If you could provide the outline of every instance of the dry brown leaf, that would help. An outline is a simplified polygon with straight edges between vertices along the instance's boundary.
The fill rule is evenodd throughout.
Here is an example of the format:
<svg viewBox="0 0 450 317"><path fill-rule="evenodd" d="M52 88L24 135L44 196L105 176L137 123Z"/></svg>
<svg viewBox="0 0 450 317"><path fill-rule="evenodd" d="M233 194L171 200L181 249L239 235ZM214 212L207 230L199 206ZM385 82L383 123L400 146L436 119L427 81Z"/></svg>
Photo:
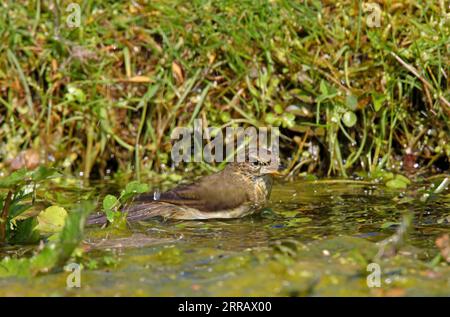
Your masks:
<svg viewBox="0 0 450 317"><path fill-rule="evenodd" d="M183 83L185 79L184 75L184 71L182 67L178 62L174 61L172 63L172 73L176 81L179 85Z"/></svg>

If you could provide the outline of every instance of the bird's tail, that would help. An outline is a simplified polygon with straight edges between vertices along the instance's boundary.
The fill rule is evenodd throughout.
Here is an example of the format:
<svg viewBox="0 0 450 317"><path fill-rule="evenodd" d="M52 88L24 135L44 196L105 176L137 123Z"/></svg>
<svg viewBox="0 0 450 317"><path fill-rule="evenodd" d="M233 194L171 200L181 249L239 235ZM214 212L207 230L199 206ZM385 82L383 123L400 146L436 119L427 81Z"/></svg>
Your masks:
<svg viewBox="0 0 450 317"><path fill-rule="evenodd" d="M169 204L165 204L151 202L141 203L131 204L125 207L122 211L127 213L126 220L131 223L145 220L156 217L161 217L165 219L170 218L175 212L172 205L171 207ZM108 221L106 215L103 213L97 213L89 216L86 222L87 225L105 225Z"/></svg>

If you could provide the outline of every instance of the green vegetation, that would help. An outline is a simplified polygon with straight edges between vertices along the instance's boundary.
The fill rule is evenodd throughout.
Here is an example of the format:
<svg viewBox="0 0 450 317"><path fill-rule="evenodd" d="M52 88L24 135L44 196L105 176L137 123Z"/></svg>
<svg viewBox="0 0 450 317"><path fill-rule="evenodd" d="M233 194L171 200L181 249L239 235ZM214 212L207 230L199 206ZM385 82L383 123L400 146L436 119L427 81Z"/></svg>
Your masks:
<svg viewBox="0 0 450 317"><path fill-rule="evenodd" d="M122 218L123 214L120 211L124 204L129 200L135 195L144 193L149 191L149 186L146 184L142 184L138 182L134 181L127 184L124 190L122 190L119 197L109 194L104 197L103 202L103 211L106 215L109 222L114 222L114 220L118 218Z"/></svg>
<svg viewBox="0 0 450 317"><path fill-rule="evenodd" d="M170 133L174 127L190 125L194 118L201 118L210 126L221 127L232 125L281 126L283 156L293 158L288 167L293 174L304 172L326 175L350 176L354 170L373 173L382 169L440 171L448 169L450 152L449 137L450 94L449 87L449 19L442 1L401 1L381 7L380 27L369 27L367 21L374 11L363 11L362 1L304 1L189 1L81 1L81 26L72 29L65 23L71 12L66 11L69 1L3 1L0 12L0 169L5 169L21 150L35 149L45 163L88 177L104 176L115 171L134 171L139 178L142 172L164 170L170 166Z"/></svg>
<svg viewBox="0 0 450 317"><path fill-rule="evenodd" d="M69 273L53 269L51 274L42 274L36 279L1 278L0 296L44 296L48 295L79 296L316 296L446 296L448 292L448 279L450 275L448 239L450 194L436 195L423 204L417 201L421 198L417 193L425 186L416 183L404 190L387 189L382 185L359 181L319 180L308 182L290 182L282 186L276 186L272 195L273 205L258 216L224 221L197 221L165 222L154 220L132 225L128 230L114 231L113 225L109 229L93 228L86 230L83 241L69 262L82 263L81 288L67 289L66 282ZM414 213L413 229L396 254L377 258L380 251L377 241L383 241L383 254L388 254L399 245L392 240L402 228L401 214ZM381 287L368 288L366 282L368 275L367 264L377 262L381 269ZM103 187L89 189L97 195L103 192ZM1 267L5 263L0 262L0 277L5 277ZM80 211L67 208L70 213Z"/></svg>
<svg viewBox="0 0 450 317"><path fill-rule="evenodd" d="M173 281L177 279L176 294L262 295L272 292L276 295L347 294L389 295L390 290L370 291L364 286L364 269L378 251L377 241L393 256L405 244L409 251L392 259L379 259L398 280L394 281L393 294L401 288L404 294L443 294L446 290L442 276L448 276L449 246L448 228L450 145L450 14L442 1L383 1L378 25L373 25L374 10L368 10L362 0L329 1L247 0L242 1L176 0L95 1L79 0L82 24L72 28L67 21L73 13L73 0L5 0L0 5L0 277L32 277L45 272L59 272L70 259L77 258L95 283L97 269L121 262L105 248L146 246L142 254L126 253L125 260L143 267L129 269L130 277L149 267L158 278L160 288L141 293L174 295ZM187 223L162 224L155 221L137 228L126 227L120 208L134 195L146 191L158 181L178 182L183 172L202 173L220 166L192 163L172 169L170 135L176 126L191 126L199 118L205 126L223 129L229 126L279 127L281 132L281 152L289 181L303 175L305 188L291 181L273 195L273 206L254 221ZM96 209L105 212L113 227L88 230L87 240L84 234L85 218ZM330 257L333 276L320 275L329 268L323 257ZM140 296L139 289L127 280L125 287ZM265 289L260 289L259 277L270 277ZM216 280L221 283L192 284L198 276L201 281ZM422 228L406 241L410 227ZM180 282L179 271L194 274ZM341 286L345 283L351 283L352 292L346 293ZM355 197L350 195L353 186L362 186ZM216 235L227 246L218 249ZM343 179L316 180L327 175ZM184 237L184 245L174 245L179 237ZM100 189L94 185L99 178L104 182ZM116 291L109 287L101 290L106 293ZM406 270L396 272L401 263ZM224 278L231 270L232 278Z"/></svg>
<svg viewBox="0 0 450 317"><path fill-rule="evenodd" d="M36 195L36 187L42 182L58 176L55 170L41 167L32 172L22 169L13 173L9 176L0 180L0 188L8 190L5 196L0 192L0 245L27 245L34 244L40 241L48 240L47 244L34 255L28 258L18 258L2 257L0 264L0 277L9 276L28 276L61 268L71 256L73 252L82 240L85 217L96 207L90 201L79 202L69 216L63 207L51 206L42 210L37 209L42 205L35 203Z"/></svg>

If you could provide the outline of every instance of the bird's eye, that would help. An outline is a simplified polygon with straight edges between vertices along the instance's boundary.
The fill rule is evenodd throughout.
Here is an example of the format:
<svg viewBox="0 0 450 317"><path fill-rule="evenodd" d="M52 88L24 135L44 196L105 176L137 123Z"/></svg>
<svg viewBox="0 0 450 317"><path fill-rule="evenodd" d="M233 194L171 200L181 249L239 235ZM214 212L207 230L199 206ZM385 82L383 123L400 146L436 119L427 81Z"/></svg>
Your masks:
<svg viewBox="0 0 450 317"><path fill-rule="evenodd" d="M252 165L252 166L256 167L259 166L259 162L256 161L251 163Z"/></svg>

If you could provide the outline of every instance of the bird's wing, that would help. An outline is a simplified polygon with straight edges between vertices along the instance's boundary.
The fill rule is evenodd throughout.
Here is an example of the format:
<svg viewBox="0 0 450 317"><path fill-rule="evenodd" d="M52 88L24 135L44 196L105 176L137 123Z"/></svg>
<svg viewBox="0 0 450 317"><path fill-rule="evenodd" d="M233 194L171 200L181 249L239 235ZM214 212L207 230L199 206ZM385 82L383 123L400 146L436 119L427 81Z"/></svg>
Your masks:
<svg viewBox="0 0 450 317"><path fill-rule="evenodd" d="M176 205L194 208L206 212L220 211L235 208L249 201L248 190L245 185L252 186L244 183L241 179L233 178L220 173L201 178L195 183L187 185L182 185L156 196L155 198L153 194L148 194L137 198L135 203L144 202L148 203L149 200L165 202Z"/></svg>
<svg viewBox="0 0 450 317"><path fill-rule="evenodd" d="M234 209L250 201L249 190L253 185L245 182L242 178L230 176L229 174L219 173L203 177L193 184L185 185L181 185L169 191L159 194L150 193L139 195L128 205L122 210L127 212L127 220L131 222L143 220L159 216L166 218L170 218L181 210L176 206L193 208L201 212L214 212ZM87 221L87 225L103 224L107 222L106 215L103 213L90 216Z"/></svg>
<svg viewBox="0 0 450 317"><path fill-rule="evenodd" d="M131 204L124 207L123 212L127 212L127 221L131 223L133 222L146 220L147 219L157 217L161 217L164 219L168 219L173 217L179 211L176 206L156 201L152 201L148 202L143 202L136 204ZM105 213L99 213L90 215L86 221L86 225L103 225L108 222L107 217Z"/></svg>

